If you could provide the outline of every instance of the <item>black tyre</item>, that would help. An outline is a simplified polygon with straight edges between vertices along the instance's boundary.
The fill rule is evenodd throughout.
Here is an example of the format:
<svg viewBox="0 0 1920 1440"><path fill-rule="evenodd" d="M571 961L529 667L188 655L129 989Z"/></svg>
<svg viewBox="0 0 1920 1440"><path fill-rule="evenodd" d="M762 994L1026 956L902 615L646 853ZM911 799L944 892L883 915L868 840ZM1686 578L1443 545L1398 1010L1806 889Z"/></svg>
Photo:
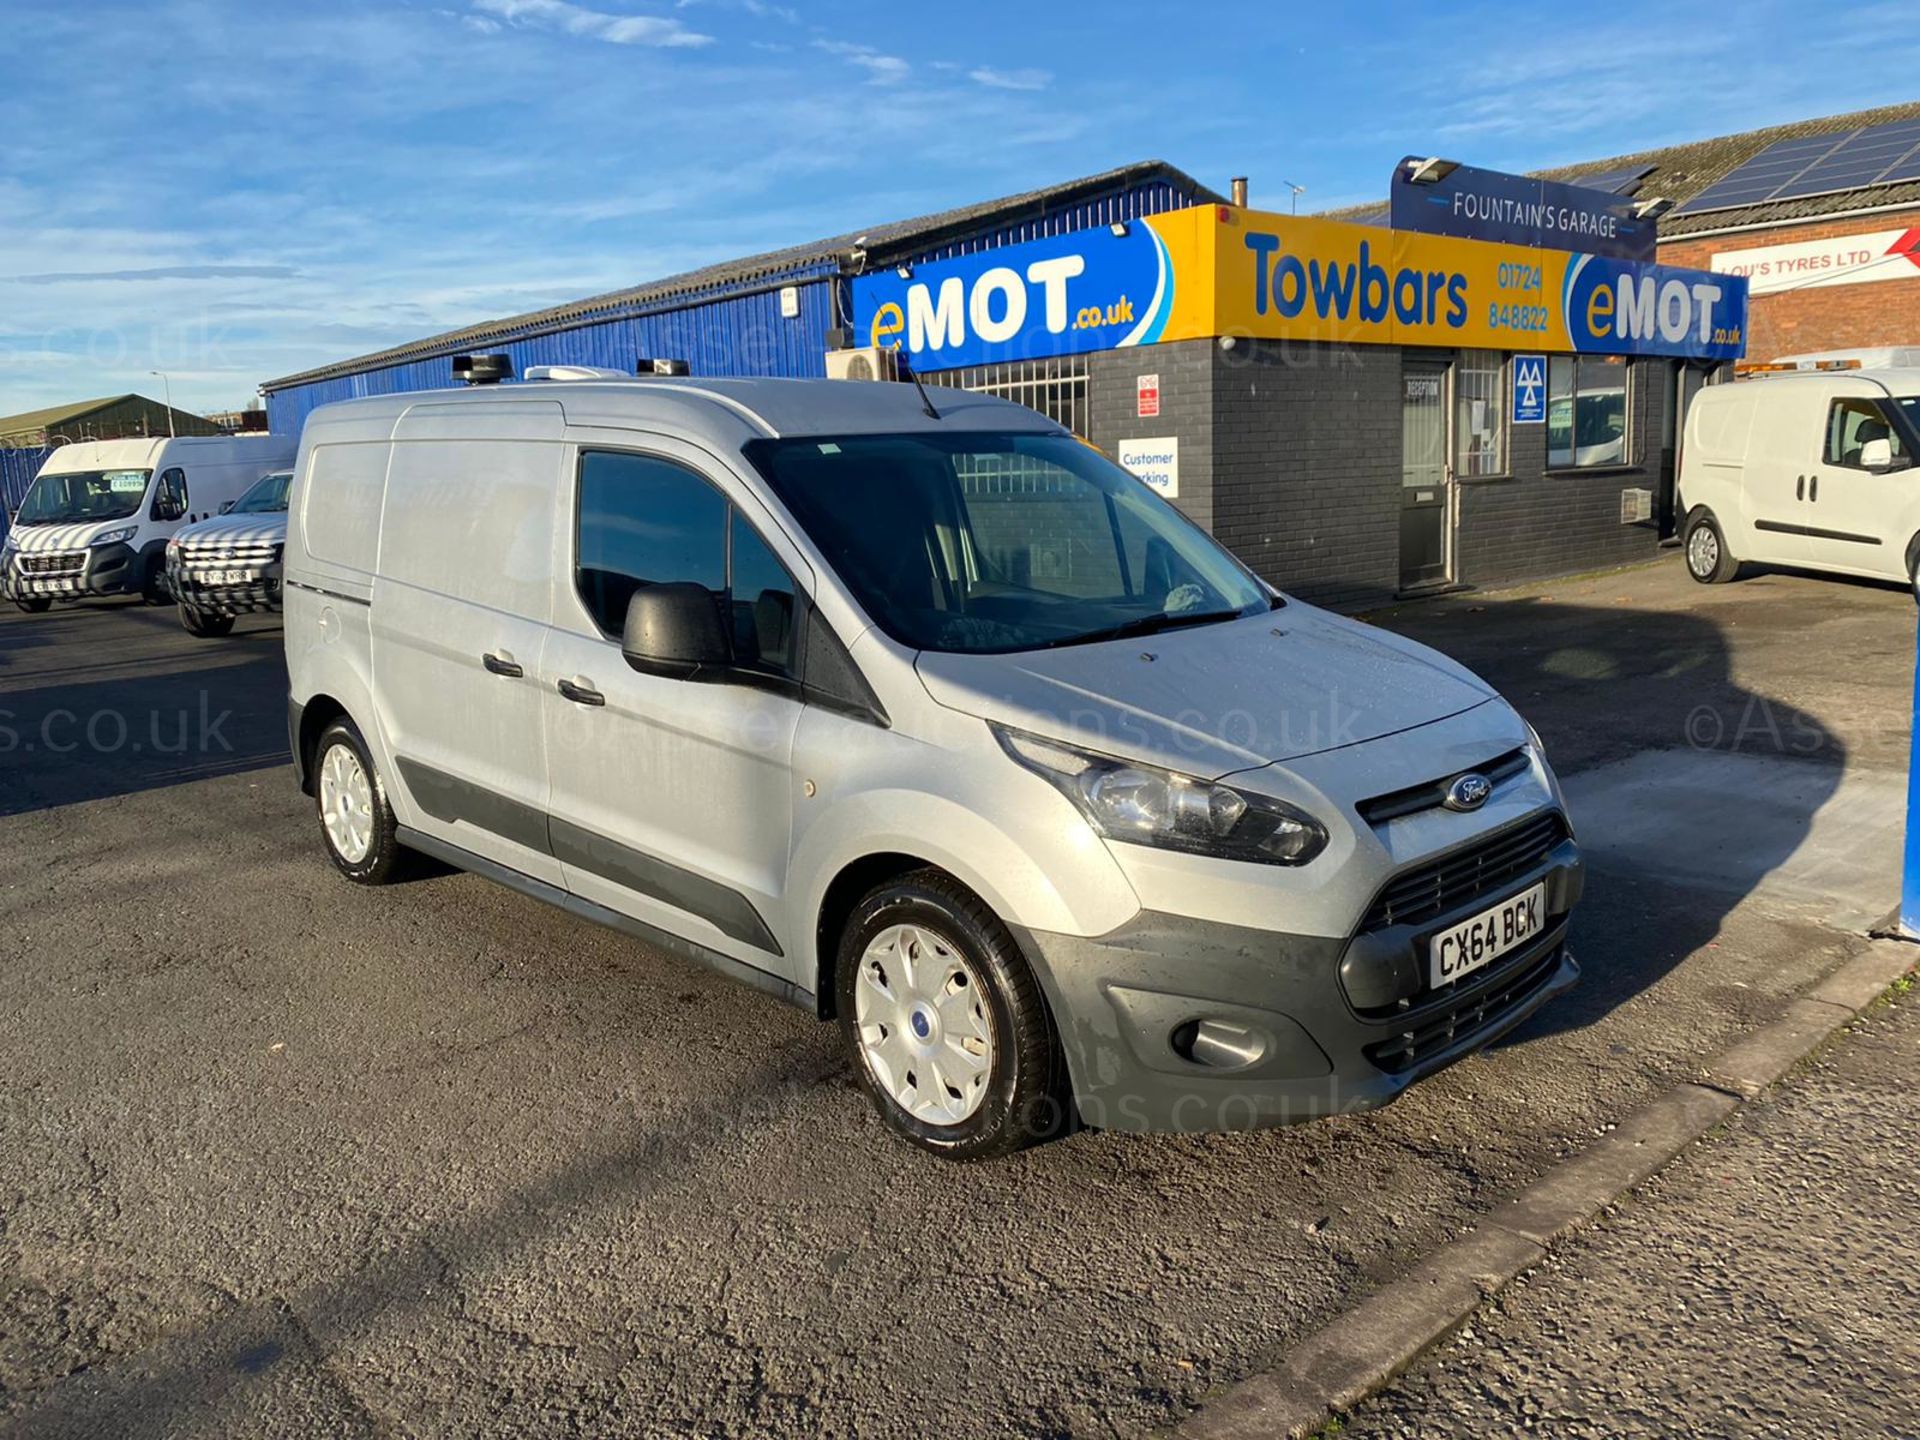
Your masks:
<svg viewBox="0 0 1920 1440"><path fill-rule="evenodd" d="M178 611L182 626L192 635L202 638L220 638L230 634L235 624L235 616L197 611L183 604Z"/></svg>
<svg viewBox="0 0 1920 1440"><path fill-rule="evenodd" d="M328 726L316 745L311 767L324 845L337 869L356 883L376 885L393 878L405 852L396 839L397 821L364 741L352 722L341 718Z"/></svg>
<svg viewBox="0 0 1920 1440"><path fill-rule="evenodd" d="M147 606L160 606L169 603L172 598L170 585L167 578L163 556L156 554L149 559L142 589L142 599Z"/></svg>
<svg viewBox="0 0 1920 1440"><path fill-rule="evenodd" d="M20 610L32 614L39 614L47 612L51 608L53 601L49 598L43 597L17 598L14 602Z"/></svg>
<svg viewBox="0 0 1920 1440"><path fill-rule="evenodd" d="M1066 1129L1071 1114L1059 1044L1039 983L1004 925L975 895L943 873L928 868L874 889L856 907L841 938L836 967L837 1011L860 1082L889 1128L916 1145L950 1160L997 1158Z"/></svg>
<svg viewBox="0 0 1920 1440"><path fill-rule="evenodd" d="M1703 584L1724 583L1733 579L1741 566L1728 550L1723 533L1712 513L1700 507L1688 517L1684 546L1688 574L1696 581Z"/></svg>

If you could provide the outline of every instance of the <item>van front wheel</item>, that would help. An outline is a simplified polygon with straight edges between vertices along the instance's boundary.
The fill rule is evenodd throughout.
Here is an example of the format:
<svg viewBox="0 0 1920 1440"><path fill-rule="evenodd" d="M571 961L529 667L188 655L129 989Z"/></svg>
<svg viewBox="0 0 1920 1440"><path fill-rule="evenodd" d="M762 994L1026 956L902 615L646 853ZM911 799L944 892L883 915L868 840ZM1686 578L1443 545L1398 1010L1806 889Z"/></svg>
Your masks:
<svg viewBox="0 0 1920 1440"><path fill-rule="evenodd" d="M235 624L235 616L199 611L182 604L177 611L183 628L190 634L200 638L220 638L230 634Z"/></svg>
<svg viewBox="0 0 1920 1440"><path fill-rule="evenodd" d="M35 614L46 613L52 606L52 600L44 597L18 598L15 602L19 609L26 613Z"/></svg>
<svg viewBox="0 0 1920 1440"><path fill-rule="evenodd" d="M1068 1104L1060 1078L1059 1045L1038 982L1003 924L976 896L940 871L928 869L878 887L858 904L842 937L836 970L837 1010L861 1085L890 1129L915 1145L952 1160L997 1158L1065 1128Z"/></svg>
<svg viewBox="0 0 1920 1440"><path fill-rule="evenodd" d="M336 720L322 733L314 754L315 791L324 842L335 867L357 884L378 885L390 879L403 851L396 838L397 821L361 735L349 720Z"/></svg>
<svg viewBox="0 0 1920 1440"><path fill-rule="evenodd" d="M1686 563L1689 575L1700 584L1723 583L1735 578L1740 564L1728 551L1722 531L1712 513L1699 508L1689 517L1685 542Z"/></svg>

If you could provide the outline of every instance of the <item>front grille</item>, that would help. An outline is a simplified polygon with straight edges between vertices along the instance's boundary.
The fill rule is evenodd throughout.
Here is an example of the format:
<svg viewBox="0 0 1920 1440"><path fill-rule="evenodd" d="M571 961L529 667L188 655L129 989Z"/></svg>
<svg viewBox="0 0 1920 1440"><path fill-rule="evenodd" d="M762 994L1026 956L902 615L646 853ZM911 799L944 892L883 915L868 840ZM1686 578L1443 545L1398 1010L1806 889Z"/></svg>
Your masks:
<svg viewBox="0 0 1920 1440"><path fill-rule="evenodd" d="M1526 771L1531 763L1525 748L1515 748L1479 765L1433 780L1360 801L1356 808L1362 819L1371 825L1379 825L1389 820L1443 806L1450 786L1455 780L1468 773L1479 773L1495 786Z"/></svg>
<svg viewBox="0 0 1920 1440"><path fill-rule="evenodd" d="M85 568L86 555L84 551L70 552L52 552L22 553L17 557L22 573L37 576L79 576Z"/></svg>
<svg viewBox="0 0 1920 1440"><path fill-rule="evenodd" d="M279 546L270 542L249 542L232 544L183 545L179 553L181 567L190 574L202 571L244 570L257 572L274 562Z"/></svg>
<svg viewBox="0 0 1920 1440"><path fill-rule="evenodd" d="M1408 870L1391 879L1367 911L1361 929L1370 932L1392 926L1421 923L1452 911L1541 864L1553 849L1569 836L1565 821L1557 811L1548 811L1489 835L1464 848Z"/></svg>
<svg viewBox="0 0 1920 1440"><path fill-rule="evenodd" d="M1426 1012L1410 1027L1366 1048L1367 1058L1384 1072L1399 1073L1497 1026L1539 994L1558 968L1563 946L1557 938L1543 953L1522 957L1476 986L1470 987L1455 1004Z"/></svg>

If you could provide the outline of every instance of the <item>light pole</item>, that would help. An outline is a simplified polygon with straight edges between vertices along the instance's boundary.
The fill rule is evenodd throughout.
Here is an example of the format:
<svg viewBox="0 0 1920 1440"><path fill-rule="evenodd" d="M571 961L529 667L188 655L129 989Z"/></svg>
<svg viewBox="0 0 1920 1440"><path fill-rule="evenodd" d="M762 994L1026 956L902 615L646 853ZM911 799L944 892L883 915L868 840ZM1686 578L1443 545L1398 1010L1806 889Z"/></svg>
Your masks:
<svg viewBox="0 0 1920 1440"><path fill-rule="evenodd" d="M1291 191L1292 213L1298 215L1298 197L1308 187L1283 180L1282 183Z"/></svg>
<svg viewBox="0 0 1920 1440"><path fill-rule="evenodd" d="M164 372L152 369L149 374L163 379L165 402L168 414L169 438L175 438L175 423L170 393L170 377Z"/></svg>

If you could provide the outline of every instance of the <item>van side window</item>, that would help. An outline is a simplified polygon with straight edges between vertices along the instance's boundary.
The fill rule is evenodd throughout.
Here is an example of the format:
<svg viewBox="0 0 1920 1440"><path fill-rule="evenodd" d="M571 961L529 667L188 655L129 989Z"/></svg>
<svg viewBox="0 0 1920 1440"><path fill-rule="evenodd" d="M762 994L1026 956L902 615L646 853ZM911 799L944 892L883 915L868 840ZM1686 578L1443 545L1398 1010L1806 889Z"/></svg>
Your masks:
<svg viewBox="0 0 1920 1440"><path fill-rule="evenodd" d="M693 582L708 588L728 623L738 665L782 676L795 675L795 585L788 571L719 490L694 471L664 459L632 454L586 452L580 464L576 581L580 597L604 635L619 637L633 593L645 584Z"/></svg>
<svg viewBox="0 0 1920 1440"><path fill-rule="evenodd" d="M183 470L177 467L164 470L155 486L150 508L150 520L161 521L180 518L186 514L189 497L186 478Z"/></svg>
<svg viewBox="0 0 1920 1440"><path fill-rule="evenodd" d="M1871 440L1886 439L1891 442L1893 456L1896 462L1906 459L1907 453L1899 432L1894 430L1877 404L1868 399L1836 399L1831 405L1828 419L1825 464L1862 469L1861 450Z"/></svg>

